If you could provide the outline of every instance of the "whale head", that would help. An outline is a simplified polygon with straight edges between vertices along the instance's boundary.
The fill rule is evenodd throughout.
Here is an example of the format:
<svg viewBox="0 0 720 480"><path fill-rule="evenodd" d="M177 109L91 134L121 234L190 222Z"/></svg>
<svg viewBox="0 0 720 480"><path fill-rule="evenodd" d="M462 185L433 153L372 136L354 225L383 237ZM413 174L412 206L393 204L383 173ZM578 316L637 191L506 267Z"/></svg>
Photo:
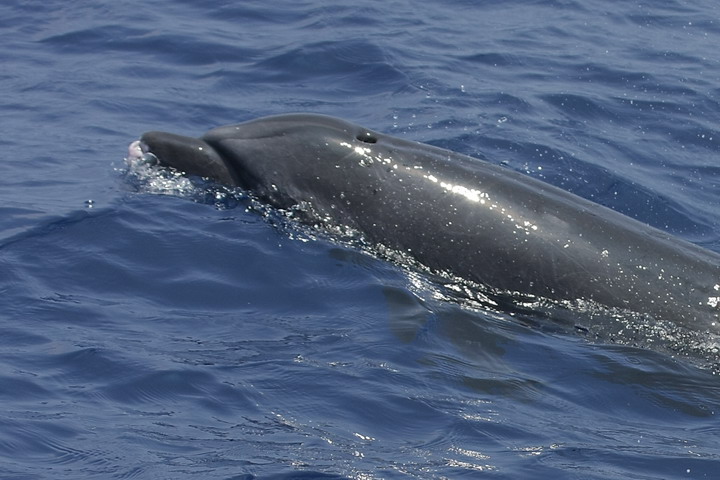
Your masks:
<svg viewBox="0 0 720 480"><path fill-rule="evenodd" d="M261 118L243 123L215 128L198 138L154 131L143 134L139 142L131 145L131 156L134 148L147 160L174 168L184 173L208 178L220 183L247 189L278 207L286 207L304 201L312 202L315 198L305 198L308 192L319 192L309 184L320 182L324 187L321 191L340 193L342 189L344 166L361 164L364 158L372 157L372 150L384 136L360 126L332 117L313 114L286 114Z"/></svg>

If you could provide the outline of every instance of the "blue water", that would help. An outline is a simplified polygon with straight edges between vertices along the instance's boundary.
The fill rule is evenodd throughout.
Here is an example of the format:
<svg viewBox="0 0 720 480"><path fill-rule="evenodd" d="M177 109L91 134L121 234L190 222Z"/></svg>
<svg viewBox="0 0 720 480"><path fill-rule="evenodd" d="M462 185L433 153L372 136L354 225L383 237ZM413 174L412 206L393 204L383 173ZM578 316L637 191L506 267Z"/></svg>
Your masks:
<svg viewBox="0 0 720 480"><path fill-rule="evenodd" d="M550 317L520 319L450 301L434 279L256 210L241 193L225 197L213 187L160 179L137 179L123 162L129 143L150 129L198 136L212 127L276 113L307 111L338 116L387 133L452 149L538 177L720 253L720 5L711 0L650 2L545 0L463 1L144 1L85 2L8 0L0 3L0 159L0 479L184 479L319 478L696 479L720 476L720 377L706 364L718 363L717 350L704 349L694 361L627 341L615 344L558 328Z"/></svg>

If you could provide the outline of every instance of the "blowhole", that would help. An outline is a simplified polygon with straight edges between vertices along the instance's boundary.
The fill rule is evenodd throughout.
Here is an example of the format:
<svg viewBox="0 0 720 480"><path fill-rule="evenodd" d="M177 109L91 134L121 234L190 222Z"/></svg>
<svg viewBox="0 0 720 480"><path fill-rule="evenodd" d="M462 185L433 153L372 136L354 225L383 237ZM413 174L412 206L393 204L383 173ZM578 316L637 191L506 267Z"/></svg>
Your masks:
<svg viewBox="0 0 720 480"><path fill-rule="evenodd" d="M373 144L377 142L378 138L368 132L357 134L356 139L365 143L369 143Z"/></svg>

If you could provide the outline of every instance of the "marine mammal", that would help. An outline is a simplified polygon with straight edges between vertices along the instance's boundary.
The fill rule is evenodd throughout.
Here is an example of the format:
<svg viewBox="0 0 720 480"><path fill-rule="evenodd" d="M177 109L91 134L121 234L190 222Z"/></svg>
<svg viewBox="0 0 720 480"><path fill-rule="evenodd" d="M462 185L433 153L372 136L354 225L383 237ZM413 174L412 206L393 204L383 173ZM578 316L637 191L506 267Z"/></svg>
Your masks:
<svg viewBox="0 0 720 480"><path fill-rule="evenodd" d="M212 129L199 139L160 132L148 132L131 147L131 156L146 155L189 174L209 177L219 182L251 190L259 199L281 209L304 204L314 217L359 231L367 241L406 253L430 269L448 272L504 292L513 292L561 301L588 300L607 307L633 311L701 331L720 334L720 256L576 195L514 171L444 149L389 136L337 118L311 114L287 114Z"/></svg>

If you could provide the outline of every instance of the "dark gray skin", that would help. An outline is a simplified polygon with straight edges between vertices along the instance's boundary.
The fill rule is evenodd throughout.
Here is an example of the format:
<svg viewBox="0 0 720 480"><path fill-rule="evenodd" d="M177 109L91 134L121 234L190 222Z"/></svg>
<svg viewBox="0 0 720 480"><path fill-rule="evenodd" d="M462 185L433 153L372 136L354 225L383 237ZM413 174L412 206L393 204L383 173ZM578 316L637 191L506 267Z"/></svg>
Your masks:
<svg viewBox="0 0 720 480"><path fill-rule="evenodd" d="M588 300L607 306L645 314L702 332L720 333L720 256L580 197L514 171L444 149L388 136L333 117L308 114L292 114L263 118L236 125L215 128L199 139L158 132L147 132L141 139L143 151L154 154L161 163L186 172L252 191L260 199L279 209L308 203L321 218L359 231L367 241L407 253L419 262L436 271L445 271L503 292L514 292L562 301Z"/></svg>

